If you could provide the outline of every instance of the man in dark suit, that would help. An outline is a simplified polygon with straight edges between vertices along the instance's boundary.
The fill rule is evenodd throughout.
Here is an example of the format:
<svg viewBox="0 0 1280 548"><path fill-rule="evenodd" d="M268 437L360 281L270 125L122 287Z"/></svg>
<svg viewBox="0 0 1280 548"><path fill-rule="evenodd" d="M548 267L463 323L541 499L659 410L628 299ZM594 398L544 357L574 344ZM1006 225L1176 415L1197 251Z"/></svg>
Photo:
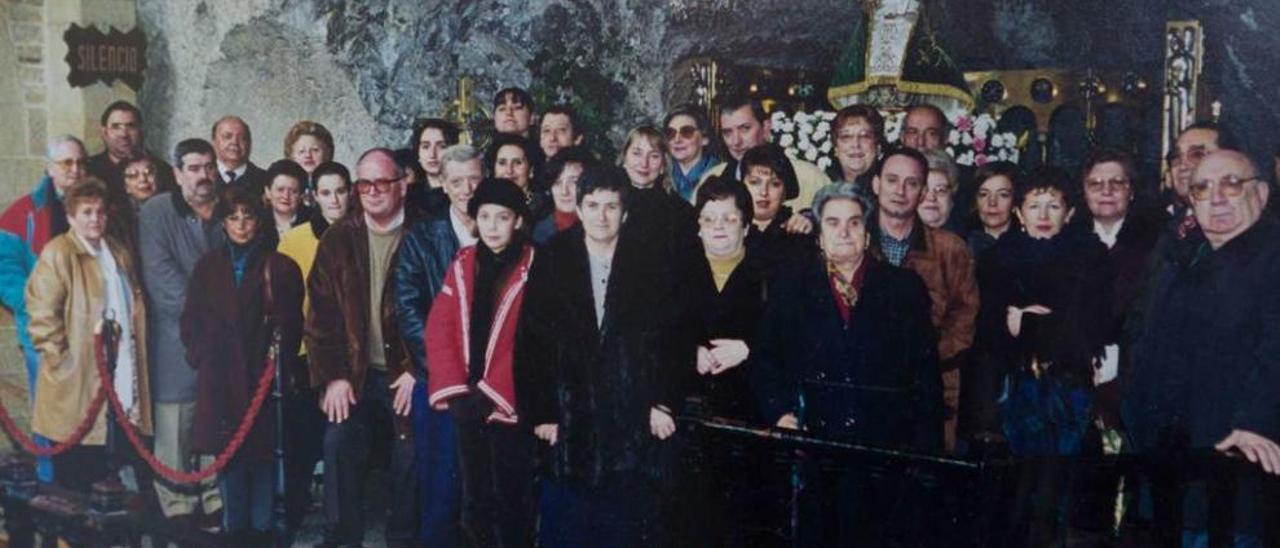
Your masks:
<svg viewBox="0 0 1280 548"><path fill-rule="evenodd" d="M266 183L267 176L265 171L251 162L252 139L249 126L240 117L229 115L216 120L211 131L211 141L216 151L219 181L223 184L245 185L251 192L262 193Z"/></svg>

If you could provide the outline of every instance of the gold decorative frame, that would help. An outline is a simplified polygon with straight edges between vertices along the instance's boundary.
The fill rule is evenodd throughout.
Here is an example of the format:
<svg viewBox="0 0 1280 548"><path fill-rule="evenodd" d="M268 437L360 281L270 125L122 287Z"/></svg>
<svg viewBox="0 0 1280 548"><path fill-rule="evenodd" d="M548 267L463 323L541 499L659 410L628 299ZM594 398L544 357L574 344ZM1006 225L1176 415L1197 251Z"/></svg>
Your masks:
<svg viewBox="0 0 1280 548"><path fill-rule="evenodd" d="M1198 20L1167 21L1165 34L1164 93L1162 116L1162 158L1167 158L1174 148L1177 137L1182 130L1195 122L1197 111L1197 97L1203 58L1203 30ZM1162 175L1168 164L1162 163Z"/></svg>

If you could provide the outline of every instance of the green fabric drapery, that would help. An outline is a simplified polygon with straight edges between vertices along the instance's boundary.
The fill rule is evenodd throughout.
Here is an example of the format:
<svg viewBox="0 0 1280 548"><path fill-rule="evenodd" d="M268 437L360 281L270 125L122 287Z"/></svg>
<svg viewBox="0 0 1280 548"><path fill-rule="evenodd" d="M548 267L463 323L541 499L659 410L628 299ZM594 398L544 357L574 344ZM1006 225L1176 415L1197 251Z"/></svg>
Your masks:
<svg viewBox="0 0 1280 548"><path fill-rule="evenodd" d="M828 93L829 102L837 108L857 103L871 104L880 107L900 107L923 103L935 104L945 111L973 108L973 99L962 71L946 51L921 0L867 0L863 17L856 22L850 41L834 71Z"/></svg>

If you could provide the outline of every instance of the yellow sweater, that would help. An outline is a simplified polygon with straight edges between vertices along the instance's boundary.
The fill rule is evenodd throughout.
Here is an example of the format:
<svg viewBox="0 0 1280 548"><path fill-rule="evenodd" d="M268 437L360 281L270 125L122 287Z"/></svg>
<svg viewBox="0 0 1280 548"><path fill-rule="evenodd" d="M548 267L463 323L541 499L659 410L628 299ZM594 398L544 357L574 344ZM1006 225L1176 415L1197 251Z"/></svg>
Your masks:
<svg viewBox="0 0 1280 548"><path fill-rule="evenodd" d="M310 223L304 223L291 229L281 236L277 251L293 260L299 267L304 277L304 284L308 281L318 246L318 239L315 235ZM303 306L304 316L309 313L309 297L304 292L304 301ZM303 356L307 354L304 341L299 349L299 355Z"/></svg>
<svg viewBox="0 0 1280 548"><path fill-rule="evenodd" d="M707 255L714 282L718 291L723 291L725 285L735 269L741 263L745 256L745 247L740 247L739 251L733 255L725 258L718 258Z"/></svg>

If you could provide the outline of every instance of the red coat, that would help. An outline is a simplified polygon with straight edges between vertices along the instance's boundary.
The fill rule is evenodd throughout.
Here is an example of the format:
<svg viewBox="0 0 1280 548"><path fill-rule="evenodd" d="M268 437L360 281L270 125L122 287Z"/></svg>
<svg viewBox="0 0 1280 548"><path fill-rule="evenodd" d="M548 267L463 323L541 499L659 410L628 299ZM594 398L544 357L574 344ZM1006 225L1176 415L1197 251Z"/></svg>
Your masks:
<svg viewBox="0 0 1280 548"><path fill-rule="evenodd" d="M470 309L473 295L469 287L475 279L476 247L470 246L460 250L448 269L444 284L430 309L425 330L429 403L439 409L451 398L471 392L468 383ZM516 328L524 296L524 290L534 253L532 246L526 244L518 263L501 285L495 303L484 365L484 375L475 386L495 404L495 410L487 419L512 424L517 423L513 364Z"/></svg>

